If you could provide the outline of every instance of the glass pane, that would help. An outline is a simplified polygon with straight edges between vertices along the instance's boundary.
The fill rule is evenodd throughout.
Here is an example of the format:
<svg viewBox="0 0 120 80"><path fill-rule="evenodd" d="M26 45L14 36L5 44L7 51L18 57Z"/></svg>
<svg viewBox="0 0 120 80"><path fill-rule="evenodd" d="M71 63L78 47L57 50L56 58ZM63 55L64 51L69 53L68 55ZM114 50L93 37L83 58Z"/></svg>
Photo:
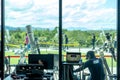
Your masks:
<svg viewBox="0 0 120 80"><path fill-rule="evenodd" d="M103 61L105 66L106 74L106 75L110 75L117 74L116 69L117 65L116 56L117 52L116 43L117 25L117 0L64 0L63 3L63 49L64 61L69 61L65 58L68 56L66 56L68 52L81 52L81 57L82 55L83 62L86 62L85 55L86 57L87 52L91 50L95 51L95 55L100 58L102 58L102 55L106 56L103 58L107 60L107 64L105 61ZM75 66L76 69L79 66ZM111 76L108 76L108 78L111 78ZM67 38L64 36L67 35ZM80 76L79 74L76 76ZM71 58L73 58L72 55ZM89 72L88 69L87 72ZM108 69L107 67L108 65ZM95 74L94 72L93 74Z"/></svg>
<svg viewBox="0 0 120 80"><path fill-rule="evenodd" d="M13 72L15 68L15 65L20 64L28 64L32 63L29 59L29 54L41 54L46 56L45 54L50 55L57 55L57 57L59 57L58 50L59 50L58 47L58 27L59 17L58 0L5 0L5 56L8 60L8 64L10 64L10 71L7 71L7 73L5 73L5 76L10 73L14 73ZM58 70L58 64L59 58L56 58L56 62L58 63L55 64L54 56L52 58L47 56L46 58L45 56L44 60L47 61L45 68L46 67L52 68L57 67L57 72ZM34 60L37 60L33 63L38 64L38 58L41 59L43 59L43 58L38 56L35 56ZM44 61L43 62L44 64ZM57 75L58 77L58 74Z"/></svg>

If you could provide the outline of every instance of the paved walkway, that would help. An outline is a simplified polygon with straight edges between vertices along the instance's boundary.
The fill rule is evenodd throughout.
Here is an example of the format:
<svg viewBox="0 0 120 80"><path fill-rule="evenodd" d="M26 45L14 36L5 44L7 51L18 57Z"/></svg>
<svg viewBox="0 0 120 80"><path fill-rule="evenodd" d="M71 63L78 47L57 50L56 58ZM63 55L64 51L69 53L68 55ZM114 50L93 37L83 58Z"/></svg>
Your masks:
<svg viewBox="0 0 120 80"><path fill-rule="evenodd" d="M69 48L69 49L65 51L70 52L78 52L85 53L90 50L92 50L92 48ZM40 51L47 51L45 52L53 51L57 51L59 49L57 48L50 48L52 47L48 48L44 47L40 47ZM15 48L13 49L8 50L11 52L15 51L13 52L15 52L19 50L20 50L22 49ZM112 55L110 53L106 52L105 54ZM96 47L96 49L94 50L96 50L100 49ZM8 52L8 51L7 49L6 52Z"/></svg>

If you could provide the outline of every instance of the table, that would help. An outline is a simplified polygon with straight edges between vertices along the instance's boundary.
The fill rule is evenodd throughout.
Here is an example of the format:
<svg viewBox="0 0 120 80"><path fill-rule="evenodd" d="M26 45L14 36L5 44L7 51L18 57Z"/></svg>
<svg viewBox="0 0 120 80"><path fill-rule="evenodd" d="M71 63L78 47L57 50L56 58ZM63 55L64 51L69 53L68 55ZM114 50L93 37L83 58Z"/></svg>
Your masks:
<svg viewBox="0 0 120 80"><path fill-rule="evenodd" d="M82 66L78 63L70 63L64 62L63 65L63 80L74 80L73 77L74 77L73 70L73 66L76 65Z"/></svg>

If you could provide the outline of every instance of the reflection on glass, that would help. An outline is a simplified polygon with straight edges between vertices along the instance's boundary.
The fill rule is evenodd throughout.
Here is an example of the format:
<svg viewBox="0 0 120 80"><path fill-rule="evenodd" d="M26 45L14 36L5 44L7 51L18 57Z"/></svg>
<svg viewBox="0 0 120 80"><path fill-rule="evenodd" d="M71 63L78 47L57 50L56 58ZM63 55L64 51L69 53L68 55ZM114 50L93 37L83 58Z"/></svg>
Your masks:
<svg viewBox="0 0 120 80"><path fill-rule="evenodd" d="M58 0L37 0L5 0L5 57L8 57L10 62L10 66L8 67L12 68L7 73L7 74L12 73L14 73L15 69L15 66L13 65L24 64L28 64L28 55L31 54L58 54L58 41L59 36L55 37L56 34L58 34L58 22L59 18L58 13L59 13L58 4ZM14 66L11 66L12 65Z"/></svg>
<svg viewBox="0 0 120 80"><path fill-rule="evenodd" d="M84 57L87 53L90 50L95 51L96 54L94 55L98 56L103 59L106 59L106 61L103 60L103 64L105 65L106 75L112 75L112 76L113 79L114 73L116 76L117 72L116 70L117 62L116 57L117 53L116 44L117 46L117 41L115 37L116 37L117 31L117 0L110 0L112 1L106 0L96 0L98 1L90 0L75 0L77 1L71 0L64 0L63 3L62 7L63 11L62 10L63 14L63 26L62 24L63 30L63 35L67 35L68 42L66 45L66 40L64 36L63 37L63 51L72 52L81 52L82 54L82 58L84 63L85 62ZM65 47L67 46L68 48L66 49ZM111 76L107 76L110 78ZM66 60L65 57L64 60ZM89 72L88 70L87 72Z"/></svg>
<svg viewBox="0 0 120 80"><path fill-rule="evenodd" d="M62 41L62 49L63 61L66 61L66 52L80 52L82 53L82 57L84 60L84 55L86 55L86 52L90 50L94 50L98 56L104 59L103 56L104 55L107 62L103 64L108 66L106 73L107 75L111 75L116 74L116 56L117 52L116 45L116 39L115 37L117 32L116 31L116 10L117 0L110 0L112 1L106 0L95 0L97 1L91 0L65 0L63 1L62 10L62 15L63 21L62 28L63 26ZM58 12L58 0L27 0L5 0L5 57L9 58L10 64L9 62L10 65L19 64L29 64L27 56L30 54L58 54L59 46L59 34L58 17L59 19ZM15 66L11 67L12 66L8 66L12 68L7 74L12 73L14 72ZM26 26L31 26L30 28L26 28ZM85 62L85 60L82 61Z"/></svg>

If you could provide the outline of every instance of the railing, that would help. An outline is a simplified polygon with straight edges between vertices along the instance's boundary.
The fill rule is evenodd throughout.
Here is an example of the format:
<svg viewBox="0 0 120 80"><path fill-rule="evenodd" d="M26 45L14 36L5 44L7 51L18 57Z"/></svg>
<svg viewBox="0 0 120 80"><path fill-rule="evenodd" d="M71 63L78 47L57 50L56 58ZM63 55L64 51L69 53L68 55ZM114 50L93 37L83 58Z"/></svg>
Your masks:
<svg viewBox="0 0 120 80"><path fill-rule="evenodd" d="M10 65L14 65L14 64L17 64L17 62L19 60L20 56L5 56L9 58ZM109 58L110 62L109 62L110 64L109 65L111 67L111 72L113 72L113 68L115 63L112 57L112 55L104 55L105 58L108 59ZM66 60L66 55L63 55L63 61L65 61ZM28 56L25 56L27 61L28 61ZM83 58L85 58L85 55L80 56ZM99 55L96 55L96 57L100 57ZM11 62L15 61L14 64ZM12 61L12 59L14 60ZM111 61L110 58L111 58ZM110 65L111 64L111 66ZM110 62L111 62L111 63Z"/></svg>
<svg viewBox="0 0 120 80"><path fill-rule="evenodd" d="M12 59L17 59L13 61L19 61L17 60L21 57L19 56L5 56L9 58L10 66L9 64L10 69L12 67L14 67L18 64L17 63L15 64L11 63ZM111 66L110 64L109 67L111 67L111 72L113 75L113 71L114 63L115 63L112 57L112 55L104 55L104 56L107 60L109 58ZM80 56L85 59L86 56L84 55ZM66 57L66 56L67 55L63 55L64 61ZM27 60L28 60L28 56L25 56ZM98 55L96 55L96 57L101 57ZM9 75L11 72L9 69ZM111 60L110 61L110 59L111 59Z"/></svg>

